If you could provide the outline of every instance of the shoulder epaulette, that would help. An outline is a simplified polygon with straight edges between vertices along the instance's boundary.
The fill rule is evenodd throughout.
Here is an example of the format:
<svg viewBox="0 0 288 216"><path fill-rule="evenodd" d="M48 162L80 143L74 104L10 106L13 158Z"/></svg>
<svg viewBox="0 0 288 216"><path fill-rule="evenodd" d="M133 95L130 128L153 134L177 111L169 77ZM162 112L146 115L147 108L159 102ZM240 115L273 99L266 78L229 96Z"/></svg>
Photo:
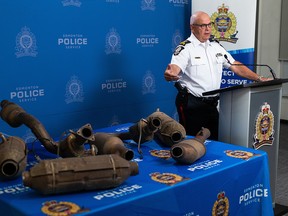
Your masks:
<svg viewBox="0 0 288 216"><path fill-rule="evenodd" d="M187 40L180 42L180 45L185 46L187 44L191 43L191 41Z"/></svg>
<svg viewBox="0 0 288 216"><path fill-rule="evenodd" d="M209 41L212 42L216 42L217 43L224 48L220 42L216 39L214 38L210 38Z"/></svg>
<svg viewBox="0 0 288 216"><path fill-rule="evenodd" d="M191 41L187 40L181 42L180 43L175 49L173 55L175 56L179 54L184 48L185 45L191 43Z"/></svg>

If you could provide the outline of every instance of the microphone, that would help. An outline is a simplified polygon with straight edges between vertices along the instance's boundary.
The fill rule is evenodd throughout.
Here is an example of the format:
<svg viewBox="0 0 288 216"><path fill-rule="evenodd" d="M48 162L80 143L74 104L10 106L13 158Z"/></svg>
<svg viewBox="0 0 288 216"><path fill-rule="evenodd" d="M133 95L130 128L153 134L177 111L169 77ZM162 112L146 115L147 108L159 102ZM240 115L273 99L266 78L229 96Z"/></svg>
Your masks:
<svg viewBox="0 0 288 216"><path fill-rule="evenodd" d="M269 65L265 64L232 64L229 60L227 55L225 53L224 56L227 61L230 65L243 66L263 66L268 67L270 72L272 75L274 80L277 79L275 74L273 70Z"/></svg>

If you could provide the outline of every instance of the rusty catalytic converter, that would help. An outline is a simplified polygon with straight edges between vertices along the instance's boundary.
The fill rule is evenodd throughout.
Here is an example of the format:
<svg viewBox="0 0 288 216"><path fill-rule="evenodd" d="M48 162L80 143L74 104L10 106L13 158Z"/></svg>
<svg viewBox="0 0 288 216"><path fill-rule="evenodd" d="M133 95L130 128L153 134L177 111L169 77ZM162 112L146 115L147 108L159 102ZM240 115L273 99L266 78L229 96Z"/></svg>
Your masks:
<svg viewBox="0 0 288 216"><path fill-rule="evenodd" d="M26 169L27 161L27 151L25 142L21 139L20 138L11 136L6 138L3 134L0 133L0 179L3 180L8 180L15 179L20 176L25 169Z"/></svg>
<svg viewBox="0 0 288 216"><path fill-rule="evenodd" d="M43 160L38 164L34 165L30 170L22 173L23 184L45 195L52 194L56 194L73 192L113 188L118 186L124 182L128 177L136 175L139 173L138 164L135 162L128 161L115 154L109 155L101 155L82 157L62 158L47 160Z"/></svg>
<svg viewBox="0 0 288 216"><path fill-rule="evenodd" d="M161 127L154 134L156 139L157 139L165 146L171 147L173 145L180 142L181 141L186 138L186 131L184 127L178 122L166 114L162 112L159 111L159 108L157 111L152 114L155 118L159 119L161 123Z"/></svg>
<svg viewBox="0 0 288 216"><path fill-rule="evenodd" d="M63 140L59 141L59 143L54 141L39 120L33 116L27 113L23 108L16 104L7 100L2 100L1 105L2 109L0 113L2 119L6 122L12 127L18 127L23 124L30 128L32 132L38 140L42 143L46 150L51 153L56 154L62 157L74 157L83 156L88 153L83 146L88 140L92 141L94 140L93 131L91 125L87 124L83 126L76 132L70 131L71 133ZM91 149L91 155L95 155L94 149Z"/></svg>
<svg viewBox="0 0 288 216"><path fill-rule="evenodd" d="M96 146L99 155L106 154L116 154L125 159L129 161L133 159L134 155L134 154L133 150L126 148L123 142L119 137L115 136L115 134L111 134L102 132L98 132L94 134L94 141L88 141L89 144Z"/></svg>
<svg viewBox="0 0 288 216"><path fill-rule="evenodd" d="M184 140L172 146L170 150L171 155L173 159L180 163L185 164L191 164L206 154L206 148L204 144L206 139L210 136L210 130L206 128L202 128L196 135L194 138L190 139Z"/></svg>

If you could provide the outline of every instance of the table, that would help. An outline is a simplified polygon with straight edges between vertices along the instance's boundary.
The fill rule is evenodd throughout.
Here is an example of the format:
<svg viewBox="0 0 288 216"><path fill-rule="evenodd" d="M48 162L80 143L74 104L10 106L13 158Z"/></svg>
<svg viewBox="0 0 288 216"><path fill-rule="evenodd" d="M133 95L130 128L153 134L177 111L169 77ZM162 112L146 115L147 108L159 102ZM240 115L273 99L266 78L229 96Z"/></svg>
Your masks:
<svg viewBox="0 0 288 216"><path fill-rule="evenodd" d="M0 181L0 205L1 215L67 215L71 214L82 215L138 215L179 215L183 216L232 215L253 215L269 216L274 215L270 187L268 161L267 154L263 151L243 147L209 140L205 144L207 150L204 156L190 165L180 165L172 158L163 159L162 156L169 152L169 147L164 147L156 141L152 140L141 145L143 156L142 160L137 150L137 143L127 140L126 147L132 149L135 153L134 160L139 164L139 174L128 178L125 182L116 188L75 193L54 195L42 195L32 189L23 186L21 177L11 181ZM127 131L131 123L95 130L95 132L120 132ZM41 158L45 157L49 158L54 157L39 145L35 151ZM35 159L29 154L27 169L35 164ZM63 209L70 210L60 214Z"/></svg>

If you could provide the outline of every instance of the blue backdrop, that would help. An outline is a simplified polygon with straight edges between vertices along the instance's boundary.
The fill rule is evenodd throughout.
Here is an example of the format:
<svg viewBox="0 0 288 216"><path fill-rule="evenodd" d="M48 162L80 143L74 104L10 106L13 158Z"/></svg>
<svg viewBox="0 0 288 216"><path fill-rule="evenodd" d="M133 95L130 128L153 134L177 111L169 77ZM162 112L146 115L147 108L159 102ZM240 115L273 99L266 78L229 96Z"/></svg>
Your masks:
<svg viewBox="0 0 288 216"><path fill-rule="evenodd" d="M158 108L173 118L177 118L174 102L176 91L171 83L167 83L164 79L163 74L167 64L176 45L190 35L189 24L189 18L191 14L191 2L187 0L55 0L51 1L35 0L2 0L0 10L1 46L0 59L1 82L0 100L6 99L18 104L42 123L52 137L56 137L69 130L75 130L87 123L91 124L94 129L129 122L137 122L140 118L145 118ZM6 122L0 121L0 132L10 136L18 136L28 141L34 138L29 128L22 126L18 128L11 128Z"/></svg>

